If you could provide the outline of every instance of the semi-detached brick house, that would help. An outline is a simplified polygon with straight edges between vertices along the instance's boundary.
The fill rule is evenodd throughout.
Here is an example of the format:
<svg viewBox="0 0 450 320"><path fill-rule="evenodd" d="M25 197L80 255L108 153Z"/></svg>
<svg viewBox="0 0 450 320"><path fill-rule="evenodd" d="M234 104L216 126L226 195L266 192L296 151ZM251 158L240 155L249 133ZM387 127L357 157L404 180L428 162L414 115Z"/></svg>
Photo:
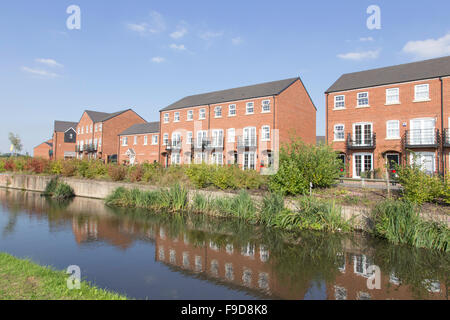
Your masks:
<svg viewBox="0 0 450 320"><path fill-rule="evenodd" d="M449 133L450 117L450 57L440 58L342 75L325 93L326 98L327 141L339 152L350 177L356 178L370 176L385 177L386 169L392 171L393 163L403 164L415 161L430 173L446 173L449 169L450 137Z"/></svg>
<svg viewBox="0 0 450 320"><path fill-rule="evenodd" d="M47 141L40 144L33 149L33 157L37 158L50 159L48 160L52 159L52 156L53 140L51 139Z"/></svg>
<svg viewBox="0 0 450 320"><path fill-rule="evenodd" d="M316 144L316 109L309 95L300 78L292 78L283 80L190 96L184 98L161 110L160 115L161 128L160 133L161 139L160 162L167 166L174 164L205 163L222 165L227 164L239 164L242 169L259 169L273 166L275 152L281 143L288 142L291 136L301 137L307 144Z"/></svg>
<svg viewBox="0 0 450 320"><path fill-rule="evenodd" d="M108 113L86 110L83 114L77 126L77 147L76 145L77 158L82 159L101 159L108 162L112 161L116 161L119 150L119 134L128 128L135 124L147 122L130 108L126 110L113 113Z"/></svg>
<svg viewBox="0 0 450 320"><path fill-rule="evenodd" d="M159 136L160 126L159 122L152 122L148 123L142 123L136 124L127 129L120 134L119 158L118 162L120 163L133 165L139 163L149 163L158 162L159 157Z"/></svg>
<svg viewBox="0 0 450 320"><path fill-rule="evenodd" d="M54 160L58 160L71 159L76 157L75 149L77 137L76 132L77 122L58 121L54 121L54 126L53 139L52 158Z"/></svg>

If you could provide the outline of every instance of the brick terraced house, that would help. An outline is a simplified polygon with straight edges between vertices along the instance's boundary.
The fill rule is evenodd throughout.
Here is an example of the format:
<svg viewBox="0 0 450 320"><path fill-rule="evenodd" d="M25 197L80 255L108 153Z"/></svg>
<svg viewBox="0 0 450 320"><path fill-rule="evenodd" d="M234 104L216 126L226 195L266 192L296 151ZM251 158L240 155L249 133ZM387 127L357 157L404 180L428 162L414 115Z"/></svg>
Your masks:
<svg viewBox="0 0 450 320"><path fill-rule="evenodd" d="M450 57L440 58L342 75L326 92L326 101L327 141L339 153L347 171L348 177L358 178L363 177L384 177L387 170L393 172L393 163L410 164L414 161L431 174L448 172L450 160Z"/></svg>
<svg viewBox="0 0 450 320"><path fill-rule="evenodd" d="M75 153L77 137L76 131L77 123L75 122L59 121L55 121L54 124L53 140L52 157L53 160L60 160L76 158L76 153Z"/></svg>
<svg viewBox="0 0 450 320"><path fill-rule="evenodd" d="M33 157L38 158L48 159L50 160L52 159L53 149L53 140L51 139L47 141L42 143L34 148L33 151Z"/></svg>
<svg viewBox="0 0 450 320"><path fill-rule="evenodd" d="M119 134L135 124L146 123L144 119L131 109L125 110L113 113L106 113L86 110L83 114L77 126L77 141L76 146L77 158L82 159L101 159L108 162L113 161L117 161L119 150Z"/></svg>
<svg viewBox="0 0 450 320"><path fill-rule="evenodd" d="M184 98L168 106L160 111L160 135L161 139L160 162L166 166L173 164L205 163L221 165L228 164L238 164L243 169L255 169L259 171L274 166L275 162L276 151L282 143L287 142L292 135L300 137L308 144L316 144L316 109L309 95L300 78L292 78L283 80L190 96Z"/></svg>
<svg viewBox="0 0 450 320"><path fill-rule="evenodd" d="M159 158L159 136L160 126L159 122L152 122L148 123L140 123L132 126L119 134L120 138L119 155L118 163L128 164L133 165L139 163L149 163L158 162Z"/></svg>

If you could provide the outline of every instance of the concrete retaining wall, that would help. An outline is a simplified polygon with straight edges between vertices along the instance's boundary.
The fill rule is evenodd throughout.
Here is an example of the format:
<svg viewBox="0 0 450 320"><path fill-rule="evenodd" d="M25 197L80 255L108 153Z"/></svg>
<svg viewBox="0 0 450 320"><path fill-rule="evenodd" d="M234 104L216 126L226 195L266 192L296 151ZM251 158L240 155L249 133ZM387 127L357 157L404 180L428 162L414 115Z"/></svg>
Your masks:
<svg viewBox="0 0 450 320"><path fill-rule="evenodd" d="M104 199L118 187L123 187L129 189L136 188L148 191L159 189L157 187L149 185L137 184L121 182L104 181L70 178L61 178L61 180L70 185L74 190L76 196L89 198ZM0 174L0 188L6 188L42 192L45 190L47 184L54 177L50 176L27 175L6 173L7 174ZM344 218L348 220L353 219L358 229L365 230L370 229L371 225L369 217L369 209L365 207L341 206ZM203 194L204 196L214 198L227 196L232 197L236 194L219 191L203 191L191 190L189 193L189 198L192 199L193 195L197 193ZM433 217L433 221L437 219L450 225L449 217L446 216L442 217ZM286 207L290 209L295 209L295 205L292 201L286 200ZM251 196L257 202L262 202L262 197L258 196ZM427 215L423 214L428 219Z"/></svg>

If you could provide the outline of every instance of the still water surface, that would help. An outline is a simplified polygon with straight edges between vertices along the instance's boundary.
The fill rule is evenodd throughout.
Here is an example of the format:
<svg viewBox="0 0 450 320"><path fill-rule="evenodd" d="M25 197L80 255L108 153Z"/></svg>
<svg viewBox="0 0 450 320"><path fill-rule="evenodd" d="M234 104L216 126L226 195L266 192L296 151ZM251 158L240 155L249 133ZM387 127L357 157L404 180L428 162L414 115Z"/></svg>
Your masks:
<svg viewBox="0 0 450 320"><path fill-rule="evenodd" d="M234 220L219 220L198 215L176 216L165 214L152 214L143 211L107 208L100 200L79 198L63 203L44 198L36 193L0 190L0 250L22 258L30 258L37 263L65 270L70 264L81 267L82 277L98 286L140 299L381 299L448 299L450 258L449 254L392 245L384 241L357 234L348 236L307 232L293 234L253 226ZM371 264L381 269L381 289L369 289L367 284Z"/></svg>

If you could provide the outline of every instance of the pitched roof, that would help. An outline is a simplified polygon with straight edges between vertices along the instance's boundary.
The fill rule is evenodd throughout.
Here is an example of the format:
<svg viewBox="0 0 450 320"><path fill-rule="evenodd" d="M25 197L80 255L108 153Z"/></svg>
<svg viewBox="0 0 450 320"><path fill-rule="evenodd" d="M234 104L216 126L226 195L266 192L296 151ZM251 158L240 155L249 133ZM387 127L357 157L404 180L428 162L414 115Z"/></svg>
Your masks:
<svg viewBox="0 0 450 320"><path fill-rule="evenodd" d="M135 124L118 135L121 135L119 136L125 135L142 134L151 133L155 133L159 132L160 128L160 123L158 122L149 122L147 123Z"/></svg>
<svg viewBox="0 0 450 320"><path fill-rule="evenodd" d="M54 123L54 131L57 132L64 132L71 128L76 128L78 124L77 122L73 122L61 121L55 120Z"/></svg>
<svg viewBox="0 0 450 320"><path fill-rule="evenodd" d="M127 111L132 110L130 109L125 109L127 110L118 111L120 112L110 113L100 112L88 110L85 111L94 123L99 122L103 122L115 117Z"/></svg>
<svg viewBox="0 0 450 320"><path fill-rule="evenodd" d="M417 62L404 64L352 73L342 75L326 92L326 93L370 87L412 81L441 77L442 76L450 76L450 56L434 59Z"/></svg>
<svg viewBox="0 0 450 320"><path fill-rule="evenodd" d="M217 91L196 95L188 96L176 102L161 110L160 112L197 106L241 100L275 95L279 94L294 83L296 81L301 79L297 77L283 80L270 82L248 86L225 90Z"/></svg>

